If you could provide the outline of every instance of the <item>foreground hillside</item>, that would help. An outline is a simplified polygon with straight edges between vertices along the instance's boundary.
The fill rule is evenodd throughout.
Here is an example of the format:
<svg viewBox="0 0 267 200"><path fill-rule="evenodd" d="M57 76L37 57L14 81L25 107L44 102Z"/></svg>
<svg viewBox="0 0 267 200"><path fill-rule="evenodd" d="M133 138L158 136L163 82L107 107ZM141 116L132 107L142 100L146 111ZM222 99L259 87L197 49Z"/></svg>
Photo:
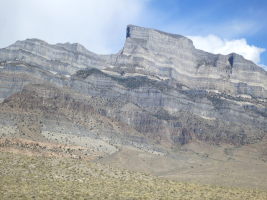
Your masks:
<svg viewBox="0 0 267 200"><path fill-rule="evenodd" d="M182 183L158 178L141 173L133 172L125 170L118 170L105 165L92 163L88 161L68 158L53 158L34 156L30 156L0 152L0 193L1 199L226 199L238 199L242 200L247 199L255 199L259 200L267 199L267 192L256 190L252 190L214 186Z"/></svg>

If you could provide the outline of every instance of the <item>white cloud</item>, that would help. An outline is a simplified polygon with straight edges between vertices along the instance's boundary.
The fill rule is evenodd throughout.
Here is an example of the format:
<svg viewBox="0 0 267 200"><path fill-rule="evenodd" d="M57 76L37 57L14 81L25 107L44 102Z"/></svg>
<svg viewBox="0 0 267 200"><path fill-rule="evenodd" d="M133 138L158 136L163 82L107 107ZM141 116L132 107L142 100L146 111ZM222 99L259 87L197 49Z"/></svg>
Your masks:
<svg viewBox="0 0 267 200"><path fill-rule="evenodd" d="M17 40L23 40L27 38L39 38L51 43L64 42L77 42L83 44L90 50L100 53L110 53L119 50L122 46L124 41L126 25L130 23L137 24L141 22L147 12L146 7L148 0L45 0L41 1L31 0L9 0L0 2L0 48L9 45Z"/></svg>
<svg viewBox="0 0 267 200"><path fill-rule="evenodd" d="M259 64L259 66L261 66L266 72L267 70L267 66L263 64Z"/></svg>
<svg viewBox="0 0 267 200"><path fill-rule="evenodd" d="M240 39L226 40L214 35L209 35L207 36L188 36L193 42L196 48L209 52L217 54L223 54L225 55L233 52L241 55L245 58L254 62L258 64L260 63L260 56L265 50L265 49L250 45L247 42L244 38Z"/></svg>

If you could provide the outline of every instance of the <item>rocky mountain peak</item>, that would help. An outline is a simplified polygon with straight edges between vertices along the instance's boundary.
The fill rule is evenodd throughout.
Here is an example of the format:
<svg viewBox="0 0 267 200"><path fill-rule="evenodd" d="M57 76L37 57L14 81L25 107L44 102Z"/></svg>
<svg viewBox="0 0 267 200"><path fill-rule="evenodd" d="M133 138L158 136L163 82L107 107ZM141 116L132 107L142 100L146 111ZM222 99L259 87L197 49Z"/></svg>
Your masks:
<svg viewBox="0 0 267 200"><path fill-rule="evenodd" d="M126 38L144 39L144 40L155 39L156 36L160 37L158 39L165 40L169 39L170 40L185 41L187 42L188 46L192 47L193 45L193 44L192 40L188 39L188 38L181 35L175 34L173 34L150 28L147 28L134 25L128 25L127 27L126 34Z"/></svg>
<svg viewBox="0 0 267 200"><path fill-rule="evenodd" d="M41 52L42 54L44 50L51 49L57 50L60 51L66 51L75 53L86 54L93 54L93 53L89 51L82 45L78 43L68 43L70 42L64 43L50 44L45 41L38 39L34 38L30 38L32 39L20 40L16 41L15 43L7 47L7 49L14 50L24 50L29 51L33 53L38 53L39 51L43 51Z"/></svg>
<svg viewBox="0 0 267 200"><path fill-rule="evenodd" d="M76 52L84 54L88 54L88 53L92 54L92 52L88 51L84 46L78 43L72 43L66 42L68 43L57 43L56 46L61 47L62 47L67 50L69 51Z"/></svg>
<svg viewBox="0 0 267 200"><path fill-rule="evenodd" d="M16 50L23 49L31 51L35 49L37 47L44 47L49 45L48 43L42 40L34 38L30 39L22 40L19 40L7 47L7 49L12 50Z"/></svg>
<svg viewBox="0 0 267 200"><path fill-rule="evenodd" d="M133 25L128 25L126 31L126 42L124 48L125 51L129 50L130 51L139 47L153 51L157 52L161 52L172 53L176 52L180 49L184 49L189 50L195 49L193 42L189 39L183 36L175 34L172 34L164 32L154 29L141 27Z"/></svg>

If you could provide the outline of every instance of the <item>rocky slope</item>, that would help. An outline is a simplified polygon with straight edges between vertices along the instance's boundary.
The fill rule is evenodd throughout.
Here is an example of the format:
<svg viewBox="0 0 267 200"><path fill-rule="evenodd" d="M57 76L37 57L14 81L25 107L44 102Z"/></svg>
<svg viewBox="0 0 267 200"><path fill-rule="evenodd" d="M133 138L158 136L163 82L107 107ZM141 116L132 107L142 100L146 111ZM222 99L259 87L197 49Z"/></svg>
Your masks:
<svg viewBox="0 0 267 200"><path fill-rule="evenodd" d="M99 151L111 153L116 151L118 145L131 145L153 153L164 154L166 150L198 140L213 144L219 144L224 143L238 145L260 142L267 133L267 72L253 63L236 54L222 55L215 55L196 49L191 40L183 36L166 33L157 30L128 25L126 33L126 41L122 50L116 54L108 55L98 55L86 50L81 44L58 44L52 45L38 39L28 39L24 41L19 41L6 48L0 49L0 124L1 128L0 135L7 137L23 137L27 139L55 141L67 144L75 144L92 147Z"/></svg>

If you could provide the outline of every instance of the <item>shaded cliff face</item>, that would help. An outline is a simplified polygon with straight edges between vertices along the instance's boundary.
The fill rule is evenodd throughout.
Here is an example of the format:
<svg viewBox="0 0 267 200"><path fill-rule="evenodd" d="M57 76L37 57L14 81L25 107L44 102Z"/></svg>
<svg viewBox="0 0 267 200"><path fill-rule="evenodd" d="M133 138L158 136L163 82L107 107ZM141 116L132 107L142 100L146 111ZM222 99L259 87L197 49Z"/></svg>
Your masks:
<svg viewBox="0 0 267 200"><path fill-rule="evenodd" d="M55 134L75 135L108 141L105 148L112 144L126 144L152 151L161 147L172 147L189 143L196 140L200 140L210 143L227 143L239 145L260 141L267 134L267 72L251 62L236 54L224 55L214 55L194 48L192 41L185 37L166 33L156 30L129 25L126 31L126 41L124 47L119 53L111 55L98 55L86 50L82 45L69 43L52 45L39 40L33 39L18 42L6 48L0 50L0 96L1 102L0 121L2 127L15 127L13 132L6 134L15 135L30 132L34 132L51 139L46 132L51 132Z"/></svg>

